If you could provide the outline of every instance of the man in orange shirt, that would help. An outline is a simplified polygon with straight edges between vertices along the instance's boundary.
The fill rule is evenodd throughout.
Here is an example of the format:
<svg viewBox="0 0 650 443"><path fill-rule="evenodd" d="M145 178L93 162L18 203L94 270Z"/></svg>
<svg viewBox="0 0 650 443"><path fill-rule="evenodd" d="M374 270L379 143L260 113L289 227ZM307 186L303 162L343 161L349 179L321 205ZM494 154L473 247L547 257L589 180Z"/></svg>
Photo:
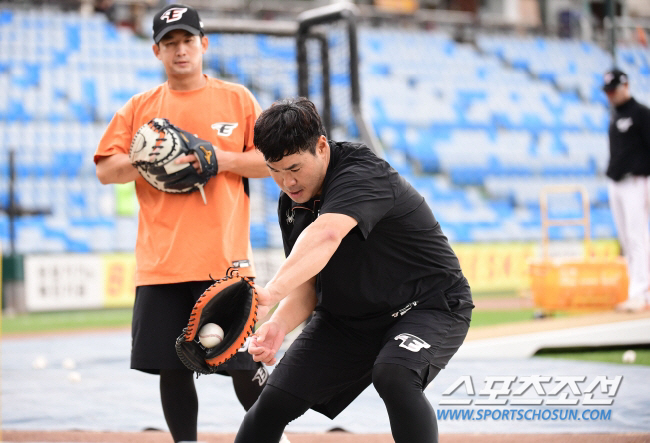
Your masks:
<svg viewBox="0 0 650 443"><path fill-rule="evenodd" d="M263 177L269 174L262 155L253 148L253 127L261 108L251 93L243 86L207 77L202 70L202 59L208 45L198 13L187 5L169 5L155 15L153 21L154 39L153 52L164 66L168 80L163 84L133 97L115 114L100 142L94 157L98 179L104 184L134 182L140 207L136 251L136 297L133 311L131 368L160 375L160 388L163 411L174 441L197 441L198 400L192 372L183 366L175 352L175 341L186 325L194 303L211 283L210 277L224 276L228 267L239 267L241 275L254 276L249 236L250 220L248 178ZM199 193L177 194L161 192L145 181L129 161L129 148L135 132L153 117L166 118L175 125L213 144L219 171L204 187L207 206ZM254 362L245 349L223 367L222 374L231 376L237 396L246 410L252 406L265 384L268 375L262 364ZM175 161L190 163L200 171L200 165L193 153Z"/></svg>

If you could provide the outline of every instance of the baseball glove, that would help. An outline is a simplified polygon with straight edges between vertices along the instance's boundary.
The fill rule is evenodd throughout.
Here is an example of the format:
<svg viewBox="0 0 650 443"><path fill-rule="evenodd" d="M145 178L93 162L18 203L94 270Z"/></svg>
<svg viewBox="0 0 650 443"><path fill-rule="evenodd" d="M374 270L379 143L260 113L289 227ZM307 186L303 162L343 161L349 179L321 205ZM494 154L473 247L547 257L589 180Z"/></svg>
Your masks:
<svg viewBox="0 0 650 443"><path fill-rule="evenodd" d="M200 190L205 203L206 201L203 187L218 171L218 165L214 148L210 142L201 139L171 124L166 118L155 118L140 127L133 138L130 149L130 160L145 180L158 190L171 193L187 193ZM201 171L200 173L189 163L174 164L176 158L193 153L200 163Z"/></svg>
<svg viewBox="0 0 650 443"><path fill-rule="evenodd" d="M240 277L236 269L230 268L225 278L218 280L204 292L196 302L191 314L188 324L176 341L176 350L179 357L186 367L193 371L203 374L208 374L216 372L219 366L235 356L239 349L243 347L248 337L252 334L257 318L258 301L253 283L248 277ZM198 336L200 328L207 323L217 323L224 331L224 337L221 343L212 348L206 348L199 343Z"/></svg>

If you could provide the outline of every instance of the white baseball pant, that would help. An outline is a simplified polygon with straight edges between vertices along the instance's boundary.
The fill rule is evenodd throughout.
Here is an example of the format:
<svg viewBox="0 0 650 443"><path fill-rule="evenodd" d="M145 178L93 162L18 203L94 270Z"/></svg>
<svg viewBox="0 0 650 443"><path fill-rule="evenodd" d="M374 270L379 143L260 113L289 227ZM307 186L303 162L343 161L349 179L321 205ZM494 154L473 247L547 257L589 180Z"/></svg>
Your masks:
<svg viewBox="0 0 650 443"><path fill-rule="evenodd" d="M650 280L650 203L649 199L650 191L650 177L629 176L617 182L609 180L608 185L609 203L617 230L619 239L627 264L629 279L629 288L628 295L630 299L637 297L643 297L646 303L650 302L649 296Z"/></svg>

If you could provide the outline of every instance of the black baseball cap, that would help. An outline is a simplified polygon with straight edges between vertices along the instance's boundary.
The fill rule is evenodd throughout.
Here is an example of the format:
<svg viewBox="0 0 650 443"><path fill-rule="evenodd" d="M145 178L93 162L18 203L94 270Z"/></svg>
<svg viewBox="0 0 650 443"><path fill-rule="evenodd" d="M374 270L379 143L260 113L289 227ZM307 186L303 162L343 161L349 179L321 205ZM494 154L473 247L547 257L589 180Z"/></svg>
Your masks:
<svg viewBox="0 0 650 443"><path fill-rule="evenodd" d="M603 91L612 91L616 89L619 85L624 84L628 84L628 78L627 74L620 70L615 68L609 71L604 74L604 80Z"/></svg>
<svg viewBox="0 0 650 443"><path fill-rule="evenodd" d="M155 43L159 43L164 35L173 30L181 29L189 32L195 35L204 35L203 25L198 13L194 8L185 5L175 4L171 4L156 13L153 19L153 38Z"/></svg>

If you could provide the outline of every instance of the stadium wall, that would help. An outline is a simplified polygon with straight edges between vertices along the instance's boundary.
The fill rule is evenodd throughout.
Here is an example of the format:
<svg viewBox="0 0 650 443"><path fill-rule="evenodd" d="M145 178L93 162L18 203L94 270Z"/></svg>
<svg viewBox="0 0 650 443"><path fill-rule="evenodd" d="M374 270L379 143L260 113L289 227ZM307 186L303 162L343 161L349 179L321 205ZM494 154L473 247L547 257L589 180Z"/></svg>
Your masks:
<svg viewBox="0 0 650 443"><path fill-rule="evenodd" d="M25 258L24 272L25 280L25 307L28 312L60 310L115 308L131 307L134 299L135 275L135 258L133 254L42 254L30 255ZM520 292L530 289L529 261L539 255L539 244L532 242L519 243L469 244L454 245L464 272L474 292ZM253 250L257 275L256 282L262 285L269 281L284 258L283 249L271 248ZM592 258L614 258L619 254L618 244L612 240L599 240L592 243Z"/></svg>

